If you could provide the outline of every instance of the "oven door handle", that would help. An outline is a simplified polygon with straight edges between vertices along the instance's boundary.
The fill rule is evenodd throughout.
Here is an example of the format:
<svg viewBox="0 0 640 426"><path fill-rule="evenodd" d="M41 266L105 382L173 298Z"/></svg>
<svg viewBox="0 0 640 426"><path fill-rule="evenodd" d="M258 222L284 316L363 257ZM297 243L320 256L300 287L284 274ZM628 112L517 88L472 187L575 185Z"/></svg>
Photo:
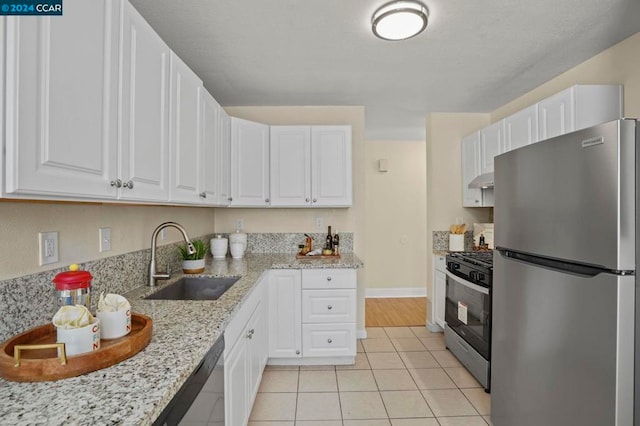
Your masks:
<svg viewBox="0 0 640 426"><path fill-rule="evenodd" d="M450 271L446 270L446 275L450 278L458 283L467 287L471 289L479 292L486 295L489 295L489 288L483 287L463 279L451 273Z"/></svg>

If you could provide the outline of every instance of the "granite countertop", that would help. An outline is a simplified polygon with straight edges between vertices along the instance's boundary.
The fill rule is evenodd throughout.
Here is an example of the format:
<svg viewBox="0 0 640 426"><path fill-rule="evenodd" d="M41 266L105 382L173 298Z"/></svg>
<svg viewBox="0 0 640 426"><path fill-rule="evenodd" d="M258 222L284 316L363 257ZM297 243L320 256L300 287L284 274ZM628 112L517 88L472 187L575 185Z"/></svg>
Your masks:
<svg viewBox="0 0 640 426"><path fill-rule="evenodd" d="M229 259L212 261L201 275L242 276L220 299L213 301L186 301L146 300L141 298L179 279L183 274L175 274L169 281L160 281L155 289L143 285L123 295L131 302L133 312L145 314L153 318L153 331L151 343L136 355L114 366L77 377L48 382L17 383L0 379L0 423L15 425L83 425L87 424L132 425L149 425L155 420L224 330L228 322L253 290L261 275L268 269L358 268L364 265L354 254L342 254L341 259L296 259L294 254L249 254L243 259Z"/></svg>

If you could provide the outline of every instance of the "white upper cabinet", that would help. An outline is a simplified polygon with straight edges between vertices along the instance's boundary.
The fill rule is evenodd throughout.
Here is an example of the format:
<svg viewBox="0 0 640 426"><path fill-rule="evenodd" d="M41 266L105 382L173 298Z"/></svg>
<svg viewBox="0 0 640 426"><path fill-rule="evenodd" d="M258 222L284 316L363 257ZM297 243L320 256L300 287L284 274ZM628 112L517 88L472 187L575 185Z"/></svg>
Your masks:
<svg viewBox="0 0 640 426"><path fill-rule="evenodd" d="M269 126L267 125L233 117L231 121L231 197L230 206L261 207L269 206L270 201L269 196Z"/></svg>
<svg viewBox="0 0 640 426"><path fill-rule="evenodd" d="M480 174L490 173L494 171L494 157L502 153L502 148L504 145L504 121L502 120L480 130Z"/></svg>
<svg viewBox="0 0 640 426"><path fill-rule="evenodd" d="M216 175L218 180L218 200L217 204L220 206L228 206L231 201L231 117L221 107L219 116L220 118L220 133L219 137L217 169Z"/></svg>
<svg viewBox="0 0 640 426"><path fill-rule="evenodd" d="M168 201L169 197L169 85L170 49L131 4L125 0L123 12L122 39L120 130L119 141L119 164L117 178L122 181L121 200Z"/></svg>
<svg viewBox="0 0 640 426"><path fill-rule="evenodd" d="M347 207L352 205L352 137L351 126L312 126L311 133L312 142L311 149L312 160L311 165L311 179L312 207Z"/></svg>
<svg viewBox="0 0 640 426"><path fill-rule="evenodd" d="M506 152L538 141L538 109L536 105L532 105L504 119L504 144L501 152Z"/></svg>
<svg viewBox="0 0 640 426"><path fill-rule="evenodd" d="M351 126L271 126L271 206L288 207L349 207L352 203Z"/></svg>
<svg viewBox="0 0 640 426"><path fill-rule="evenodd" d="M543 140L612 120L622 118L622 86L616 85L575 85L538 103L539 127L539 139Z"/></svg>
<svg viewBox="0 0 640 426"><path fill-rule="evenodd" d="M461 142L462 172L462 201L463 207L482 207L482 191L478 188L469 188L468 186L471 181L480 174L480 135L478 131L463 138Z"/></svg>
<svg viewBox="0 0 640 426"><path fill-rule="evenodd" d="M271 206L293 207L297 206L302 207L311 205L311 126L271 126L270 139L270 184Z"/></svg>
<svg viewBox="0 0 640 426"><path fill-rule="evenodd" d="M200 87L201 113L200 128L201 132L200 139L200 155L198 159L199 176L198 197L203 204L210 205L218 205L219 201L219 180L218 176L219 160L219 153L221 142L221 116L220 118L221 107L204 87Z"/></svg>
<svg viewBox="0 0 640 426"><path fill-rule="evenodd" d="M67 198L114 199L119 191L109 183L116 179L117 133L118 79L119 2L108 0L98 2L79 0L66 0L64 15L51 17L35 16L5 17L6 36L5 41L6 66L5 75L5 138L6 160L5 192L13 196L29 198Z"/></svg>
<svg viewBox="0 0 640 426"><path fill-rule="evenodd" d="M198 200L198 194L200 171L199 165L200 161L200 99L202 82L194 72L176 55L172 51L171 58L171 73L170 119L171 151L170 167L172 174L170 195L171 201L194 202Z"/></svg>

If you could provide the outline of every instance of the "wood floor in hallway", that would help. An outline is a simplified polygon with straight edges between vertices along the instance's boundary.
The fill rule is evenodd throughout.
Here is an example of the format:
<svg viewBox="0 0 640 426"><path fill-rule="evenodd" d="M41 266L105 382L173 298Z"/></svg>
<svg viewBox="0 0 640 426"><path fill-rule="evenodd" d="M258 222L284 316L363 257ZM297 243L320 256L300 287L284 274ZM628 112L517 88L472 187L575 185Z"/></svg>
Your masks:
<svg viewBox="0 0 640 426"><path fill-rule="evenodd" d="M365 308L365 323L366 327L389 327L412 326L425 326L426 320L426 297L414 297L412 298L367 298Z"/></svg>

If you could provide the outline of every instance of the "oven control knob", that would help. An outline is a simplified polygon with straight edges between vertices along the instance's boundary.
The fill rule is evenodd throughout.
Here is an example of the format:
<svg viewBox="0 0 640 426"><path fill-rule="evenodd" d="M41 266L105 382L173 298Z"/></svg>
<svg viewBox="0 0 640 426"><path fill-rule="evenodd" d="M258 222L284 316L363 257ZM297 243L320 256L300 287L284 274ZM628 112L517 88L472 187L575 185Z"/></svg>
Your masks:
<svg viewBox="0 0 640 426"><path fill-rule="evenodd" d="M481 272L477 271L471 271L469 274L470 278L473 280L480 281L484 279L485 279L485 274Z"/></svg>
<svg viewBox="0 0 640 426"><path fill-rule="evenodd" d="M453 270L458 270L460 268L460 264L459 264L455 262L448 262L447 265L448 269Z"/></svg>

